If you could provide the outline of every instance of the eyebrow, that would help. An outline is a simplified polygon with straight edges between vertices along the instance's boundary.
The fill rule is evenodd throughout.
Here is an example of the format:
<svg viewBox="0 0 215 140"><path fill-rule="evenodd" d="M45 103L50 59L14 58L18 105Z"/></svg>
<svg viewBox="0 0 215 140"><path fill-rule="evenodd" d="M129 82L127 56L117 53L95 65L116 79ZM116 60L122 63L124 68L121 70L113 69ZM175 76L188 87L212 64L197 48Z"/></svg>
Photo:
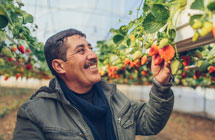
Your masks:
<svg viewBox="0 0 215 140"><path fill-rule="evenodd" d="M76 46L74 50L77 50L78 48L82 48L86 45L82 44L80 44ZM92 46L89 42L88 45L90 48Z"/></svg>

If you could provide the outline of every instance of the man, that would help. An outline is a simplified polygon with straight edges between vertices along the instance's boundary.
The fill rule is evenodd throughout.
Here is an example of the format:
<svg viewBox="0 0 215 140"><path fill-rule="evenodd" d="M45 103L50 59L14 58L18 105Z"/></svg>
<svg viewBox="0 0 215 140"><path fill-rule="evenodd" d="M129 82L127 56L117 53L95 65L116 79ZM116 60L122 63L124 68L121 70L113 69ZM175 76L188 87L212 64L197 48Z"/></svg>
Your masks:
<svg viewBox="0 0 215 140"><path fill-rule="evenodd" d="M14 133L14 140L43 140L47 139L52 140L80 140L84 139L89 140L131 140L135 139L135 135L153 135L158 133L165 125L172 111L173 103L173 93L170 88L171 84L170 80L170 63L166 62L162 65L154 65L154 60L152 60L152 71L154 76L153 83L154 83L150 93L150 99L148 103L138 102L130 100L118 90L114 84L108 84L100 77L97 66L97 56L92 50L92 46L88 43L84 34L77 30L73 29L69 29L60 32L54 35L47 40L44 50L47 63L55 78L50 81L49 87L42 87L31 97L29 101L21 106L18 113L16 127Z"/></svg>

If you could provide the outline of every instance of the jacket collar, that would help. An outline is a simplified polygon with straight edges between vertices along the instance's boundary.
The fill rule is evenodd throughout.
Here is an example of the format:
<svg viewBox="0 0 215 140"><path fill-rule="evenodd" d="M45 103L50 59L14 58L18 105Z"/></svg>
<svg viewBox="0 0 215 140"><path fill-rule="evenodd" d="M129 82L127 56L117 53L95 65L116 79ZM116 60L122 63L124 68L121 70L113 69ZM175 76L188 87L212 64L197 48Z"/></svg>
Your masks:
<svg viewBox="0 0 215 140"><path fill-rule="evenodd" d="M51 79L49 83L49 87L42 87L33 95L32 96L30 99L32 99L36 97L37 98L50 98L55 99L66 104L70 104L68 100L65 97L63 92L57 79L58 78L55 78ZM104 93L108 100L108 102L111 97L116 91L116 85L114 84L109 84L103 79L99 82L102 88Z"/></svg>

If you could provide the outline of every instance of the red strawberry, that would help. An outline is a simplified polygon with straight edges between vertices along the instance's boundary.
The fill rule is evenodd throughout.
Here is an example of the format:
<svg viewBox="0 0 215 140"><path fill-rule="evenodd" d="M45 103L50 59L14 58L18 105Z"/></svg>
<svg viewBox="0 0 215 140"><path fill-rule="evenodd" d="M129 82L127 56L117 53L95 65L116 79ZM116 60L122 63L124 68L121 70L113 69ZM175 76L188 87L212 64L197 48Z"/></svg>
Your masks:
<svg viewBox="0 0 215 140"><path fill-rule="evenodd" d="M189 67L187 65L184 69L185 71L189 70Z"/></svg>
<svg viewBox="0 0 215 140"><path fill-rule="evenodd" d="M4 78L5 82L6 81L10 78L9 77L7 74Z"/></svg>
<svg viewBox="0 0 215 140"><path fill-rule="evenodd" d="M27 48L25 51L30 54L31 52L31 50Z"/></svg>
<svg viewBox="0 0 215 140"><path fill-rule="evenodd" d="M159 50L158 46L154 44L153 43L150 49L149 50L149 54L148 52L149 56L152 56L158 54Z"/></svg>
<svg viewBox="0 0 215 140"><path fill-rule="evenodd" d="M121 70L125 70L125 66L124 65L121 69Z"/></svg>
<svg viewBox="0 0 215 140"><path fill-rule="evenodd" d="M141 59L141 65L144 65L147 61L147 56L145 54Z"/></svg>
<svg viewBox="0 0 215 140"><path fill-rule="evenodd" d="M181 78L186 78L186 72L183 72L181 76L183 77Z"/></svg>
<svg viewBox="0 0 215 140"><path fill-rule="evenodd" d="M162 47L164 48L159 48L159 55L166 61L170 61L175 55L175 48L174 50L173 46L169 45L167 46Z"/></svg>
<svg viewBox="0 0 215 140"><path fill-rule="evenodd" d="M143 70L142 72L141 70L141 74L145 76L147 76L148 72L147 74L147 71Z"/></svg>
<svg viewBox="0 0 215 140"><path fill-rule="evenodd" d="M116 79L120 79L120 75L117 74L116 77Z"/></svg>
<svg viewBox="0 0 215 140"><path fill-rule="evenodd" d="M18 72L16 75L16 80L19 79L20 75Z"/></svg>
<svg viewBox="0 0 215 140"><path fill-rule="evenodd" d="M8 59L9 62L12 62L13 60L12 56L11 58L10 56Z"/></svg>
<svg viewBox="0 0 215 140"><path fill-rule="evenodd" d="M130 66L131 68L134 67L135 63L134 65L134 62L130 61Z"/></svg>
<svg viewBox="0 0 215 140"><path fill-rule="evenodd" d="M184 66L188 66L190 63L190 56L182 56L181 59L185 60L182 62Z"/></svg>
<svg viewBox="0 0 215 140"><path fill-rule="evenodd" d="M25 53L25 49L23 45L20 45L18 48L18 49L23 55Z"/></svg>
<svg viewBox="0 0 215 140"><path fill-rule="evenodd" d="M215 72L215 66L210 66L209 72L210 74L214 72Z"/></svg>
<svg viewBox="0 0 215 140"><path fill-rule="evenodd" d="M124 66L126 66L130 64L130 60L126 58L124 61Z"/></svg>
<svg viewBox="0 0 215 140"><path fill-rule="evenodd" d="M141 64L140 59L136 59L135 61L134 59L134 64L137 68L141 66Z"/></svg>
<svg viewBox="0 0 215 140"><path fill-rule="evenodd" d="M32 69L32 65L30 64L26 64L26 68L27 70L31 70Z"/></svg>

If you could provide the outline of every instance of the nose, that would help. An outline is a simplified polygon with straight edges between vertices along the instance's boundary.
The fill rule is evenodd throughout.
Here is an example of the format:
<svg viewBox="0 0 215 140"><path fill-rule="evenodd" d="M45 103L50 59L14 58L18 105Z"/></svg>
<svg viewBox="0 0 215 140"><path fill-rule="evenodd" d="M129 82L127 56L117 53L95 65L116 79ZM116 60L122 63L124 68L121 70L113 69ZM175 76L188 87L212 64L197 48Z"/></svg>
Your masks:
<svg viewBox="0 0 215 140"><path fill-rule="evenodd" d="M97 59L97 55L90 49L88 49L88 52L87 59Z"/></svg>

